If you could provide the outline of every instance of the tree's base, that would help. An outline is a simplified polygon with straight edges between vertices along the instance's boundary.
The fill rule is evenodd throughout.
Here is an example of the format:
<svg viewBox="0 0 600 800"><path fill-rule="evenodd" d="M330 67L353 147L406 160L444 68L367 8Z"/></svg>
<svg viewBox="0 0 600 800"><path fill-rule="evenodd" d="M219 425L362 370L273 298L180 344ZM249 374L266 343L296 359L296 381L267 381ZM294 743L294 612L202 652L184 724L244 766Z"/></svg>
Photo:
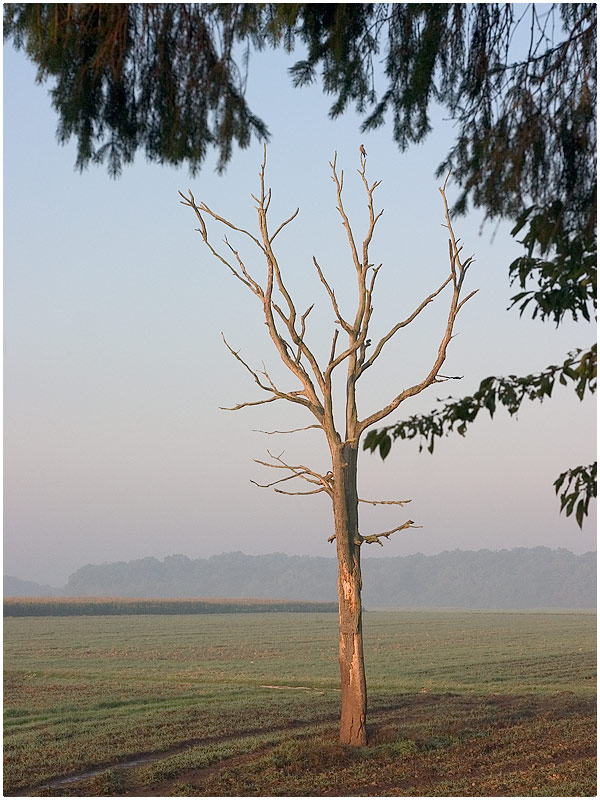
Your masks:
<svg viewBox="0 0 600 800"><path fill-rule="evenodd" d="M340 743L346 745L354 747L362 747L367 745L367 739L366 722L364 716L360 715L358 719L349 720L349 721L342 720L340 727Z"/></svg>

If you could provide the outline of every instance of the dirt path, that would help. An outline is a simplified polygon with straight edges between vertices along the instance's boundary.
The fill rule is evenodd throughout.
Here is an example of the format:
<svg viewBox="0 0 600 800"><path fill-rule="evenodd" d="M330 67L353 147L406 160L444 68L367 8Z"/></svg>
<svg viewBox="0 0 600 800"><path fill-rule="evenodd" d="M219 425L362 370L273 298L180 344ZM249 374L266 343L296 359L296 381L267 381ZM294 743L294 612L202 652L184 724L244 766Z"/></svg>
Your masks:
<svg viewBox="0 0 600 800"><path fill-rule="evenodd" d="M170 748L143 753L132 754L121 759L93 766L85 770L59 776L36 786L22 787L17 790L3 793L7 797L25 797L49 789L56 789L98 776L109 770L125 769L153 763L157 761L177 755L199 746L219 744L242 739L253 736L283 733L314 726L330 724L339 720L339 713L319 720L301 721L294 721L282 726L267 728L257 728L238 733L220 736L193 738ZM223 761L213 767L206 768L207 774L219 770L226 761ZM255 754L249 754L245 756L234 757L244 760L251 758Z"/></svg>
<svg viewBox="0 0 600 800"><path fill-rule="evenodd" d="M175 778L168 779L145 786L138 787L134 790L124 792L122 796L152 797L150 796L165 797L170 796L176 784L189 784L196 786L208 777L225 769L234 768L250 762L266 753L270 748L266 746L262 746L250 753L226 758L208 767L180 771Z"/></svg>

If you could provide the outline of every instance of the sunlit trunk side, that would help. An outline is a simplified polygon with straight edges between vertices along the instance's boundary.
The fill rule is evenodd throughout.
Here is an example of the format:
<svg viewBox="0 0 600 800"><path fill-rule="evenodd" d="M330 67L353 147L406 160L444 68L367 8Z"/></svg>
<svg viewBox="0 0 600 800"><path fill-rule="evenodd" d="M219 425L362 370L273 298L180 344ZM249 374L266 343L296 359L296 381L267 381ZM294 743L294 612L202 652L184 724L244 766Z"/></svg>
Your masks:
<svg viewBox="0 0 600 800"><path fill-rule="evenodd" d="M366 721L367 693L363 654L360 553L358 521L357 468L357 448L346 443L337 447L333 455L333 503L338 564L339 640L339 660L341 680L341 707L340 740L343 744L361 746L367 744Z"/></svg>

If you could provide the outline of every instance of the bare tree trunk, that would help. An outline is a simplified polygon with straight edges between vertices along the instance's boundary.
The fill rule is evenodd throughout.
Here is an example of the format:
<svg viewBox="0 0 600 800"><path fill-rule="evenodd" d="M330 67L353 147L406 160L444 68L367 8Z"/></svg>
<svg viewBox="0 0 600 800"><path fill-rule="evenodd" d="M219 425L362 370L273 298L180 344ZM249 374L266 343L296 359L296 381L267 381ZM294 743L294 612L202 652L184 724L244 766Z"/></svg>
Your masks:
<svg viewBox="0 0 600 800"><path fill-rule="evenodd" d="M270 461L255 460L258 464L288 473L272 482L255 484L285 495L310 495L326 493L333 501L335 532L327 541L336 541L338 561L339 635L339 657L342 699L340 739L343 744L361 746L367 744L366 721L367 693L363 658L360 551L362 544L382 543L394 533L416 527L411 519L389 530L364 536L359 532L358 502L403 507L409 500L366 500L357 496L357 459L360 436L371 426L379 422L398 408L400 404L434 384L453 379L440 374L458 312L476 291L459 300L463 282L473 257L461 261L461 250L452 228L445 192L446 182L441 190L449 236L450 275L430 294L404 319L398 322L376 343L368 335L373 308L372 300L376 277L382 265L375 266L370 260L369 249L376 224L384 211L374 211L373 193L381 181L369 185L366 175L366 154L361 147L359 172L367 195L369 226L361 248L357 245L342 201L343 171L337 173L336 158L330 164L337 197L337 208L345 228L358 287L358 302L353 321L343 315L333 290L315 256L312 262L330 300L336 323L327 364L321 364L307 343L307 320L314 304L299 315L288 290L273 248L274 239L298 214L299 208L272 233L267 219L272 193L265 185L266 148L260 173L260 195L251 197L257 202L259 238L211 210L204 202L198 206L190 190L187 196L180 193L183 204L193 209L200 225L198 230L211 253L256 296L262 306L268 331L283 363L299 382L301 388L286 391L276 385L264 365L260 372L254 369L223 339L231 354L252 376L257 386L268 394L266 398L239 403L228 409L232 411L282 400L299 405L311 412L317 424L283 431L263 431L268 434L291 434L318 427L327 435L333 467L324 475L302 464L291 464L269 451ZM452 290L448 320L432 367L420 382L406 387L387 404L361 421L358 415L355 390L357 382L376 361L387 343L397 332L411 324L421 313L450 283ZM226 257L211 244L204 215L248 238L258 247L266 261L266 282L262 285L250 274L240 253L225 237ZM344 442L335 427L332 389L333 371L345 363L347 368ZM288 491L280 485L294 479L304 480L311 487L306 491ZM348 336L346 344L338 343L339 334Z"/></svg>
<svg viewBox="0 0 600 800"><path fill-rule="evenodd" d="M340 741L344 744L360 746L367 744L366 723L366 711L367 699L362 637L362 615L361 592L362 584L360 564L360 544L358 524L357 465L357 446L346 443L335 448L333 455L333 480L334 492L333 501L338 560L339 642L339 659L341 678L341 710Z"/></svg>

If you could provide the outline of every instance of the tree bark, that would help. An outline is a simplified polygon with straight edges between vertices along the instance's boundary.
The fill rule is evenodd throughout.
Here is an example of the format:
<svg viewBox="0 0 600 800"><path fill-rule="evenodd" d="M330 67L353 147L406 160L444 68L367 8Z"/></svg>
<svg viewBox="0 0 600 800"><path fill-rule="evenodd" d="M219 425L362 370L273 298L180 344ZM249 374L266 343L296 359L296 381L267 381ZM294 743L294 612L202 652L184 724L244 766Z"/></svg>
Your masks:
<svg viewBox="0 0 600 800"><path fill-rule="evenodd" d="M333 455L333 502L338 561L339 643L339 661L341 677L341 709L340 740L344 745L363 746L367 744L366 721L367 695L363 653L361 588L362 584L360 564L360 542L358 526L357 461L357 445L347 443L336 446Z"/></svg>

